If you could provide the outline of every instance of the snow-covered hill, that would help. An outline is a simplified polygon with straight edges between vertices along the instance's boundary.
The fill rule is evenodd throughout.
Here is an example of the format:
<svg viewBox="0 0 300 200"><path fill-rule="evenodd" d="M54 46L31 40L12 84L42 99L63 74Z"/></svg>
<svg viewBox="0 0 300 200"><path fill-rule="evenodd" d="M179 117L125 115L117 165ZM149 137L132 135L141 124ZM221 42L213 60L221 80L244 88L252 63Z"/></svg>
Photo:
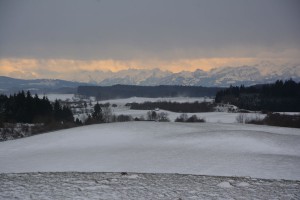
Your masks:
<svg viewBox="0 0 300 200"><path fill-rule="evenodd" d="M93 171L102 172L120 172L124 171L131 172L170 173L234 176L248 176L262 178L300 180L300 130L298 129L250 125L211 123L189 124L181 123L136 122L128 122L124 123L113 123L87 126L43 134L21 139L0 143L0 173L17 172L53 172L72 171L89 172Z"/></svg>

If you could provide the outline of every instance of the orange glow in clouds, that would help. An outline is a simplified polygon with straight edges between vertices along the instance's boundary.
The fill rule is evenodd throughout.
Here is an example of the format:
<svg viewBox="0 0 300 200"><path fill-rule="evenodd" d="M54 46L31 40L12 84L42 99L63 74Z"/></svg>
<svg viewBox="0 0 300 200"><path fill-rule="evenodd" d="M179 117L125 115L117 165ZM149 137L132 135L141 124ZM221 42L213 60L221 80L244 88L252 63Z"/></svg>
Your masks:
<svg viewBox="0 0 300 200"><path fill-rule="evenodd" d="M101 60L79 60L57 59L9 59L0 59L0 75L8 76L18 78L32 79L37 78L66 79L64 80L77 80L78 75L82 73L91 73L94 71L109 71L116 72L121 70L134 69L151 69L158 68L162 70L167 70L172 72L187 71L194 71L197 69L201 69L207 71L213 68L216 68L224 66L238 66L255 64L258 60L255 58L209 58L189 59L167 60Z"/></svg>

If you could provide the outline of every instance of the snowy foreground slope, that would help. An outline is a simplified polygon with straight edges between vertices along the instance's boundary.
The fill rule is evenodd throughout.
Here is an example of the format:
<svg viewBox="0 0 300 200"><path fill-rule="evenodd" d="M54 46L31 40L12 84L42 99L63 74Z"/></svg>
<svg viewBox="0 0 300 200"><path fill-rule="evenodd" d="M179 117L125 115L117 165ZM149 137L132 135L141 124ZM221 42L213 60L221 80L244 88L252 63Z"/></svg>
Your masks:
<svg viewBox="0 0 300 200"><path fill-rule="evenodd" d="M87 126L54 132L16 140L0 143L0 173L21 172L59 172L68 171L91 172L113 172L168 173L231 176L247 176L261 178L277 179L300 180L300 129L235 124L205 123L198 124L176 123L141 122L127 122L125 123L113 123Z"/></svg>
<svg viewBox="0 0 300 200"><path fill-rule="evenodd" d="M158 199L168 200L201 199L222 199L231 200L260 199L264 200L269 199L291 200L300 199L300 181L274 180L266 180L247 178L206 176L171 174L146 174L130 173L123 175L120 173L92 173L73 172L51 173L43 173L15 174L0 174L0 199L18 199L22 200L43 199L59 199L63 200L70 199L98 199L113 200L122 199L155 200Z"/></svg>

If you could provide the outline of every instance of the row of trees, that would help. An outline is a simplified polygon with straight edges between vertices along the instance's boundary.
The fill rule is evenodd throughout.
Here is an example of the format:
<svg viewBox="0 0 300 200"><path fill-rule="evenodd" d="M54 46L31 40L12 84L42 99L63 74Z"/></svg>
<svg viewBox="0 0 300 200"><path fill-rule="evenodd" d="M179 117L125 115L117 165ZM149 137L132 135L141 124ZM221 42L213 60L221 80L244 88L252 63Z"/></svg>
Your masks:
<svg viewBox="0 0 300 200"><path fill-rule="evenodd" d="M231 87L227 89L220 91L216 94L215 101L217 103L228 103L236 106L242 109L255 110L260 110L282 112L300 112L300 83L297 83L290 79L291 80L284 81L278 80L273 84L257 85L258 86L244 87L243 85L239 87Z"/></svg>
<svg viewBox="0 0 300 200"><path fill-rule="evenodd" d="M182 113L180 116L175 119L175 122L205 122L205 119L204 118L200 118L196 116L198 115L193 115L189 117L186 113Z"/></svg>
<svg viewBox="0 0 300 200"><path fill-rule="evenodd" d="M171 121L170 120L168 117L168 113L164 112L158 112L160 113L153 111L148 111L147 114L147 120L152 121L167 122Z"/></svg>
<svg viewBox="0 0 300 200"><path fill-rule="evenodd" d="M158 102L154 102L134 103L130 103L126 104L126 106L130 106L131 109L142 110L154 110L158 108L165 110L176 112L192 113L199 112L210 112L214 111L214 104L209 102L200 102L196 101L192 103L185 102L185 103L174 102L162 101L156 101Z"/></svg>

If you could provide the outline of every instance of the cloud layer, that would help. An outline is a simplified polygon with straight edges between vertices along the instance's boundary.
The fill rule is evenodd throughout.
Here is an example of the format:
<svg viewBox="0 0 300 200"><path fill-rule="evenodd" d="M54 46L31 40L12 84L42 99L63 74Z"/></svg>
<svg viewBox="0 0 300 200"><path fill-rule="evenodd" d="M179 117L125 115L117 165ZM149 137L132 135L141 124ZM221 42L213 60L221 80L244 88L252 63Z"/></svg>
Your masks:
<svg viewBox="0 0 300 200"><path fill-rule="evenodd" d="M298 0L253 0L249 1L231 0L224 1L214 0L189 0L185 1L177 0L153 0L149 1L143 0L125 0L119 1L103 0L99 1L91 0L84 1L80 0L53 0L49 1L29 0L20 1L14 0L2 0L0 4L0 43L1 49L0 54L1 58L14 57L53 59L81 59L104 60L111 59L115 60L154 59L190 59L212 57L253 57L260 53L269 49L281 51L300 47L299 34L300 36L299 10L300 4Z"/></svg>
<svg viewBox="0 0 300 200"><path fill-rule="evenodd" d="M256 63L266 60L276 63L283 63L288 62L299 63L300 42L299 38L300 32L299 13L300 1L296 0L253 0L249 1L231 0L222 1L216 0L117 0L53 0L49 1L31 0L0 0L0 75L4 75L23 78L56 78L73 79L83 71L107 70L116 71L130 68L139 69L149 69L158 68L175 72L183 70L192 71L198 68L208 70L215 67L244 65Z"/></svg>

